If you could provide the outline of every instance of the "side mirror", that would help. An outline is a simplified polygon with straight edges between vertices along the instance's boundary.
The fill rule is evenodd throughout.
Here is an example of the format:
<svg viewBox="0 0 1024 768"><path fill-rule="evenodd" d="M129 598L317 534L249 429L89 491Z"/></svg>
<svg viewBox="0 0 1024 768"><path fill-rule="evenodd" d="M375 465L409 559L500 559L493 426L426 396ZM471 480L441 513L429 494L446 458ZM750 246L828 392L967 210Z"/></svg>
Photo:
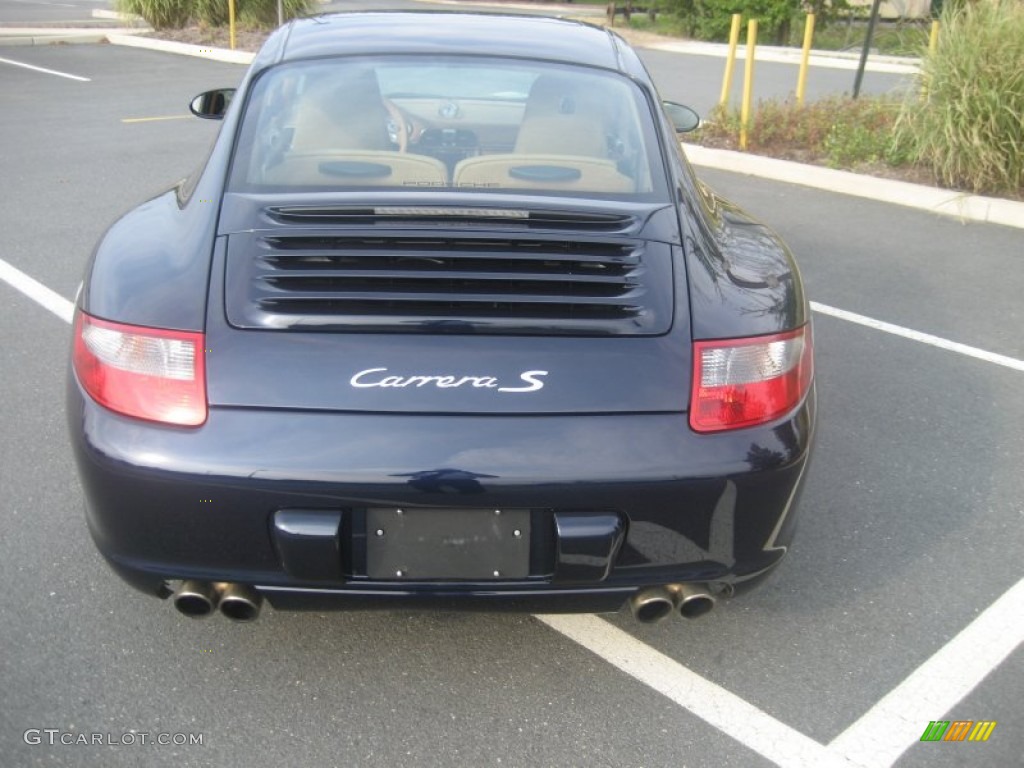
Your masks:
<svg viewBox="0 0 1024 768"><path fill-rule="evenodd" d="M662 106L667 116L674 127L677 133L687 133L692 131L699 127L701 120L697 112L688 106L668 101L663 101Z"/></svg>
<svg viewBox="0 0 1024 768"><path fill-rule="evenodd" d="M193 115L206 119L222 119L237 89L231 88L224 88L207 91L198 95L191 101L189 108Z"/></svg>

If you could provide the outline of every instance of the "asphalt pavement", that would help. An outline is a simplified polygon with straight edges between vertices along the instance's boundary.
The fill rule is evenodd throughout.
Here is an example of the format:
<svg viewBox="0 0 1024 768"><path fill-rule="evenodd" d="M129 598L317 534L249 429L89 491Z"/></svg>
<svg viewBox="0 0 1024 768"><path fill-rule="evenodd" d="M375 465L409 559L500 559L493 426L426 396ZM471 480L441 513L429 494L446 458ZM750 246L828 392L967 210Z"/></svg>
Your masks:
<svg viewBox="0 0 1024 768"><path fill-rule="evenodd" d="M78 766L449 765L666 766L857 765L880 766L1019 766L1024 749L1024 653L1019 646L1021 618L1004 596L1020 593L1024 513L1024 372L818 312L815 321L820 416L817 450L802 503L800 528L789 558L766 586L695 621L638 626L627 614L551 624L529 616L392 613L283 613L267 608L254 625L186 620L165 603L133 593L103 563L88 537L65 433L62 399L70 328L23 294L0 282L1 486L5 493L0 564L0 765ZM183 117L195 92L239 81L242 67L114 46L77 45L0 48L0 56L88 81L0 63L0 141L5 148L0 204L0 259L71 301L93 243L116 215L192 170L203 158L218 125ZM707 170L705 181L777 228L795 250L813 301L1018 359L1024 358L1019 298L1024 290L1024 235L1017 229L972 223L742 175ZM916 743L901 756L881 749L903 721L923 732L931 720L997 720L987 743ZM142 735L201 735L203 744L141 745ZM647 55L665 96L688 85ZM98 734L119 744L60 744L60 735ZM1011 638L1005 659L990 649Z"/></svg>
<svg viewBox="0 0 1024 768"><path fill-rule="evenodd" d="M0 0L0 24L6 26L88 26L99 22L92 15L93 9L107 9L111 4L106 0Z"/></svg>

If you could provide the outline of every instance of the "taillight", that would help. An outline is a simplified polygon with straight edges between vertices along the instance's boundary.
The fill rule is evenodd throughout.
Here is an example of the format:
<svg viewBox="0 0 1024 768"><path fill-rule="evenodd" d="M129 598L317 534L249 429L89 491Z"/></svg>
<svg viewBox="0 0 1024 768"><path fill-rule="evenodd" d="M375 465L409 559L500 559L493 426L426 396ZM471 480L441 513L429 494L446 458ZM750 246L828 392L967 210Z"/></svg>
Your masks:
<svg viewBox="0 0 1024 768"><path fill-rule="evenodd" d="M97 319L78 310L75 323L73 363L78 380L87 393L100 404L121 414L163 423L187 426L200 426L207 418L204 355L204 337L202 333L167 330L120 324Z"/></svg>
<svg viewBox="0 0 1024 768"><path fill-rule="evenodd" d="M808 325L798 330L781 334L734 340L699 341L694 343L694 371L689 418L691 427L697 432L711 432L752 426L773 420L791 411L802 401L811 385L813 370L812 335Z"/></svg>

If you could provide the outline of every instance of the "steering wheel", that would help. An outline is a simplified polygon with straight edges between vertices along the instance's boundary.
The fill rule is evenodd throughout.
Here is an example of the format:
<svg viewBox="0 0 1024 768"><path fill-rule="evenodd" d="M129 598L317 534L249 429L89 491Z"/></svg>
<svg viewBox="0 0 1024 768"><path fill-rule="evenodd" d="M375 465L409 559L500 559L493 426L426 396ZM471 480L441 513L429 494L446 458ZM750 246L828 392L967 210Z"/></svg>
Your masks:
<svg viewBox="0 0 1024 768"><path fill-rule="evenodd" d="M407 151L409 132L409 128L399 108L390 100L384 98L383 103L389 115L389 118L387 127L389 138L393 141L398 144L398 151L403 153Z"/></svg>

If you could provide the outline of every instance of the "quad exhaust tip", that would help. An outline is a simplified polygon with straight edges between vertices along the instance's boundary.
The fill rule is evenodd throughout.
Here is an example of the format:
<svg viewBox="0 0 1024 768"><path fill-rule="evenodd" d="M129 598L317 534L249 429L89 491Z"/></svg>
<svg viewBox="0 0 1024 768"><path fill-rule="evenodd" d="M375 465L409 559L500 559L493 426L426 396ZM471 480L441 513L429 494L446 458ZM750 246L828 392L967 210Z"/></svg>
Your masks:
<svg viewBox="0 0 1024 768"><path fill-rule="evenodd" d="M241 584L227 584L221 594L219 606L221 613L229 619L240 622L247 622L254 621L259 615L262 603L262 596L252 588Z"/></svg>
<svg viewBox="0 0 1024 768"><path fill-rule="evenodd" d="M711 611L715 604L715 599L706 584L670 584L668 585L645 588L636 593L630 600L630 608L636 620L642 623L655 623L661 621L674 612L682 618L693 619L702 616Z"/></svg>
<svg viewBox="0 0 1024 768"><path fill-rule="evenodd" d="M685 583L671 586L667 587L672 594L675 611L683 618L690 619L698 618L710 612L715 606L715 599L706 585Z"/></svg>
<svg viewBox="0 0 1024 768"><path fill-rule="evenodd" d="M210 615L216 608L219 599L214 584L193 580L185 580L173 594L173 604L179 612L191 618L202 618Z"/></svg>
<svg viewBox="0 0 1024 768"><path fill-rule="evenodd" d="M194 580L184 580L173 595L173 603L179 612L192 618L202 618L210 615L219 608L224 616L237 622L250 622L258 618L262 605L262 596L253 588L243 584L220 582L213 583ZM651 587L640 590L630 598L630 609L636 620L642 623L657 623L674 613L683 618L690 619L698 618L710 612L715 606L715 599L707 585L683 583Z"/></svg>
<svg viewBox="0 0 1024 768"><path fill-rule="evenodd" d="M630 601L630 608L636 620L642 623L657 623L667 617L674 609L672 593L665 587L651 587L642 590L633 596Z"/></svg>
<svg viewBox="0 0 1024 768"><path fill-rule="evenodd" d="M173 604L179 612L191 618L205 618L219 608L222 614L232 620L242 622L254 621L258 617L262 604L262 597L255 589L243 584L217 582L213 583L194 580L184 580L173 595Z"/></svg>

